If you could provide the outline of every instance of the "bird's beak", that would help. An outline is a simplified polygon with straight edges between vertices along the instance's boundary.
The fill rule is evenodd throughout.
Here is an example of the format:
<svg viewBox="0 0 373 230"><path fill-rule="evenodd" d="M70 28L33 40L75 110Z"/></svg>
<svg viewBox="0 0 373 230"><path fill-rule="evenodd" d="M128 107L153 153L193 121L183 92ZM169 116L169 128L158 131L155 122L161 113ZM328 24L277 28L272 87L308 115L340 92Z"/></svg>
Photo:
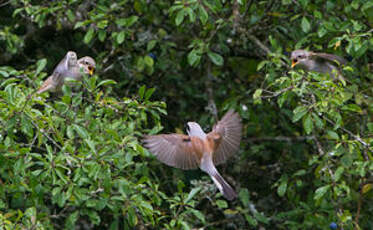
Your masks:
<svg viewBox="0 0 373 230"><path fill-rule="evenodd" d="M94 67L90 66L88 66L88 70L90 75L93 75L94 71Z"/></svg>
<svg viewBox="0 0 373 230"><path fill-rule="evenodd" d="M298 61L295 59L292 60L291 68L295 68L293 67L298 64Z"/></svg>

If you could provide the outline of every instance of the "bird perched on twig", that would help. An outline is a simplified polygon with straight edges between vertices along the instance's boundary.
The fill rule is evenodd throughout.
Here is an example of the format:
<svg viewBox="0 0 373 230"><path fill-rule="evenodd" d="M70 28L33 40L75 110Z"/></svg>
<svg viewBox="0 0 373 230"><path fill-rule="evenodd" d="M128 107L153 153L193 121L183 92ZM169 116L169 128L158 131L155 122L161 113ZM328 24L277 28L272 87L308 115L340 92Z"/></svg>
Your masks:
<svg viewBox="0 0 373 230"><path fill-rule="evenodd" d="M224 116L213 128L213 130L207 134L203 131L199 124L195 122L188 122L186 127L188 135L180 134L166 134L147 136L144 139L145 147L162 162L168 165L185 170L199 168L210 176L217 187L227 200L231 200L235 198L237 194L218 172L215 166L224 162L238 150L242 134L242 128L241 119L238 114L230 109Z"/></svg>
<svg viewBox="0 0 373 230"><path fill-rule="evenodd" d="M320 53L304 50L296 50L291 53L292 66L291 64L292 69L297 66L306 71L313 71L321 73L327 73L334 79L338 78L340 80L344 80L340 70L339 70L338 66L346 64L348 62L343 58L332 54L324 53Z"/></svg>
<svg viewBox="0 0 373 230"><path fill-rule="evenodd" d="M93 58L87 56L77 60L77 56L75 52L69 51L65 56L60 62L54 70L51 76L50 76L43 82L42 86L38 89L36 93L40 94L47 91L51 91L54 92L60 90L64 83L66 78L71 78L78 81L82 80L83 73L91 75L93 74L96 64Z"/></svg>

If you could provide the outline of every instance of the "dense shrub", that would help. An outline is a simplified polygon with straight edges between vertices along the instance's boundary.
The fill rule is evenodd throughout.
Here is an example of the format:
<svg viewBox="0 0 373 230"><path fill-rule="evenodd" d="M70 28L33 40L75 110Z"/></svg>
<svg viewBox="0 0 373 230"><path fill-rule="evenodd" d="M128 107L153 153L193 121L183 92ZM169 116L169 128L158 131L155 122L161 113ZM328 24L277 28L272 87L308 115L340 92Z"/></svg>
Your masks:
<svg viewBox="0 0 373 230"><path fill-rule="evenodd" d="M372 229L373 139L373 73L373 2L364 0L345 1L339 0L225 1L219 0L157 1L134 0L98 1L71 0L51 1L10 0L0 4L0 229L7 229L323 229ZM209 178L200 171L183 171L166 166L156 160L141 144L141 136L148 134L182 132L184 123L194 120L210 128L230 108L236 109L243 118L244 135L239 153L218 169L240 195L234 202L225 201ZM79 57L89 55L96 59L98 67L94 77L86 77L78 87L63 87L62 93L47 93L27 99L50 73L68 50L76 51ZM328 75L290 70L289 52L299 48L337 54L350 60L342 69L347 82L332 80Z"/></svg>

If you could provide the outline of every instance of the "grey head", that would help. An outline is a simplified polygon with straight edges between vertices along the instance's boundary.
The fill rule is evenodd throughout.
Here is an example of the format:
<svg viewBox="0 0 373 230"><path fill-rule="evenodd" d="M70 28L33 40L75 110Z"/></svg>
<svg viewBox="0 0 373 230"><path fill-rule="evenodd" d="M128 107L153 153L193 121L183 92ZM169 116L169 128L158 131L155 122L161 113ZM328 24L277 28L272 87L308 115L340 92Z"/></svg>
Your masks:
<svg viewBox="0 0 373 230"><path fill-rule="evenodd" d="M96 67L96 63L94 59L92 57L86 56L81 58L77 61L80 69L82 69L83 73L91 75L93 75L94 71Z"/></svg>
<svg viewBox="0 0 373 230"><path fill-rule="evenodd" d="M291 53L291 57L292 63L291 67L294 68L296 65L303 69L304 69L308 70L309 64L310 59L312 52L305 50L296 50Z"/></svg>
<svg viewBox="0 0 373 230"><path fill-rule="evenodd" d="M187 122L186 129L189 136L193 136L198 137L202 139L205 139L206 137L206 133L204 132L199 124L195 122Z"/></svg>

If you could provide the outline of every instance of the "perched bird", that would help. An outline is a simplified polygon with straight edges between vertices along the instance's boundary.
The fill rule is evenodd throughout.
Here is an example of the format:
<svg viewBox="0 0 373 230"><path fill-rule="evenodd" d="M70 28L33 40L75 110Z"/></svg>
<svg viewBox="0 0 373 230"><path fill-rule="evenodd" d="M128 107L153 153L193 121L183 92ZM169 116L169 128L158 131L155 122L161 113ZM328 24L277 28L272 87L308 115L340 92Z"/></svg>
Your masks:
<svg viewBox="0 0 373 230"><path fill-rule="evenodd" d="M79 81L83 78L83 73L92 75L95 68L95 62L93 58L89 57L84 57L77 60L77 56L75 52L69 51L66 55L60 62L54 70L51 76L48 77L41 86L36 93L40 94L47 91L51 91L54 92L60 90L60 89L64 83L66 78L71 78L75 80Z"/></svg>
<svg viewBox="0 0 373 230"><path fill-rule="evenodd" d="M210 176L217 187L227 200L231 200L235 198L237 194L218 172L215 166L224 162L238 150L242 134L242 128L241 119L238 114L230 109L224 116L213 128L213 130L207 134L203 131L199 124L195 122L188 122L186 128L188 135L180 134L166 134L147 136L144 139L144 146L162 162L168 165L185 170L199 168Z"/></svg>
<svg viewBox="0 0 373 230"><path fill-rule="evenodd" d="M322 53L318 53L310 51L302 50L296 50L291 53L292 66L291 64L292 69L297 66L306 71L313 71L321 73L328 73L334 79L339 78L337 79L344 80L344 79L337 65L343 65L348 62L343 58L332 54Z"/></svg>

